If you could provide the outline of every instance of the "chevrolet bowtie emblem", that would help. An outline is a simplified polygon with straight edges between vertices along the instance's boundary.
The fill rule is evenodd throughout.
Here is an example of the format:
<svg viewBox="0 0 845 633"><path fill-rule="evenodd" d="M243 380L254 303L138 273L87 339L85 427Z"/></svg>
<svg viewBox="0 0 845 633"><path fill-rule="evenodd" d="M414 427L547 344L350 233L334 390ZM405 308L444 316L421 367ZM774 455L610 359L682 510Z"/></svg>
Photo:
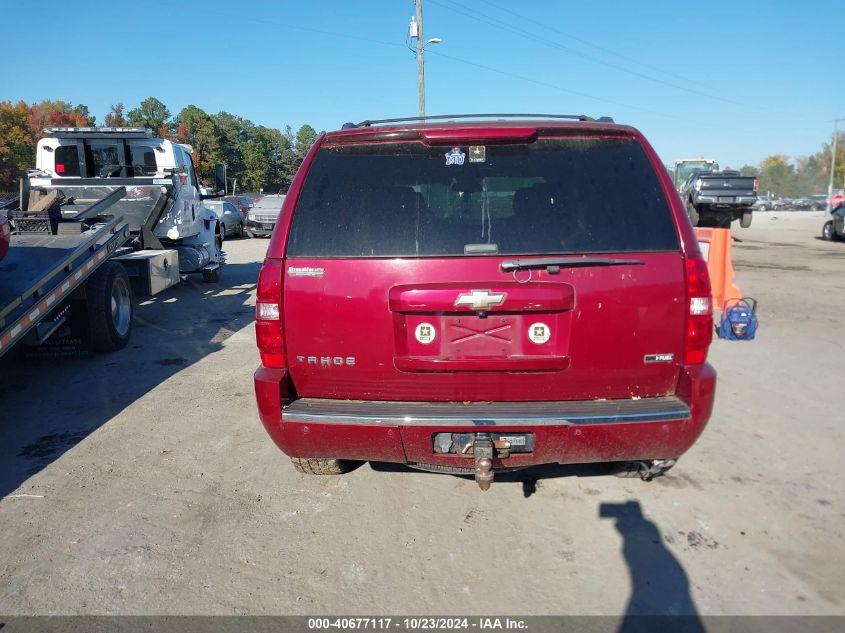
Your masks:
<svg viewBox="0 0 845 633"><path fill-rule="evenodd" d="M454 302L454 307L467 306L478 311L484 311L489 309L489 307L502 305L507 295L506 293L494 293L487 290L473 290L470 292L460 294Z"/></svg>

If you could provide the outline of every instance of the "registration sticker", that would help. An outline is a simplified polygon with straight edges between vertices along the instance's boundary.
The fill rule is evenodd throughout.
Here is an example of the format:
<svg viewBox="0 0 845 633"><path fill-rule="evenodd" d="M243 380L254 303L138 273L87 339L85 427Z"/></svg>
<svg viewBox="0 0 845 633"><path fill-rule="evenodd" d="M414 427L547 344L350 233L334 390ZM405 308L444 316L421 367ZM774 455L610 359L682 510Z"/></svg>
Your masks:
<svg viewBox="0 0 845 633"><path fill-rule="evenodd" d="M426 345L432 343L436 337L436 331L433 325L429 323L419 323L415 329L415 337L418 342Z"/></svg>
<svg viewBox="0 0 845 633"><path fill-rule="evenodd" d="M545 323L537 322L530 325L528 329L528 336L531 341L536 344L545 344L550 339L550 329Z"/></svg>
<svg viewBox="0 0 845 633"><path fill-rule="evenodd" d="M445 165L464 165L466 156L464 152L458 147L454 147L445 154L446 161Z"/></svg>

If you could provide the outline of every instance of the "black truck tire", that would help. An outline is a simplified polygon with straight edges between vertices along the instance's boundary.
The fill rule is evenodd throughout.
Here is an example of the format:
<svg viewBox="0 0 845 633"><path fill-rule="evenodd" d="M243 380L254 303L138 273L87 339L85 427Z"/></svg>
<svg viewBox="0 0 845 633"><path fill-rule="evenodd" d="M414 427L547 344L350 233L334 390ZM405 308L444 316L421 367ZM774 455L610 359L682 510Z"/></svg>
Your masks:
<svg viewBox="0 0 845 633"><path fill-rule="evenodd" d="M291 461L295 469L299 472L304 474L319 475L339 475L349 472L355 463L347 460L320 458L293 458L292 456Z"/></svg>
<svg viewBox="0 0 845 633"><path fill-rule="evenodd" d="M218 263L217 267L211 270L205 269L202 270L203 280L206 283L219 283L222 275L222 258ZM220 251L221 253L224 239L222 234L222 230L218 226L218 231L215 237L215 247L218 251L218 258Z"/></svg>
<svg viewBox="0 0 845 633"><path fill-rule="evenodd" d="M741 228L749 228L752 223L752 212L749 208L749 210L745 210L741 213L740 220L740 224Z"/></svg>
<svg viewBox="0 0 845 633"><path fill-rule="evenodd" d="M90 277L86 285L86 303L90 345L93 350L100 352L115 351L124 347L130 339L134 311L131 287L127 273L121 265L115 262L106 262Z"/></svg>

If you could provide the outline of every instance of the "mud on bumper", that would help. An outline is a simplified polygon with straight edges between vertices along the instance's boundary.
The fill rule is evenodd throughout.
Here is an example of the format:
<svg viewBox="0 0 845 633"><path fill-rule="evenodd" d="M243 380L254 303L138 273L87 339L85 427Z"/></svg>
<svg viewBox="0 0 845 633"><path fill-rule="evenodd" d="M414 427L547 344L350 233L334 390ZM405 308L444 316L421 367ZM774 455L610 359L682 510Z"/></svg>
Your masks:
<svg viewBox="0 0 845 633"><path fill-rule="evenodd" d="M437 452L434 438L439 434L531 435L531 452L511 452L505 457L492 456L492 469L515 468L547 463L579 463L641 460L678 457L689 449L703 430L711 414L715 389L715 372L709 364L683 369L676 394L671 396L625 400L475 403L366 401L333 400L304 398L287 402L285 387L288 383L286 370L259 367L254 378L261 420L274 442L290 457L318 457L433 465L448 467L472 467L472 455Z"/></svg>

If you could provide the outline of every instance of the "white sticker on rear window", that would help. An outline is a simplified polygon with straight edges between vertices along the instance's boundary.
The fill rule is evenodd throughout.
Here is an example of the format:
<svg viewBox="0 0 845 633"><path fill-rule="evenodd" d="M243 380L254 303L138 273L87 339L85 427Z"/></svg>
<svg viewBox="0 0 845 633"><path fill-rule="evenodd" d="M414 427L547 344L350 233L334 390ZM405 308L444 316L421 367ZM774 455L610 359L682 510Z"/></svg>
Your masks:
<svg viewBox="0 0 845 633"><path fill-rule="evenodd" d="M530 325L528 331L529 340L536 344L543 344L549 341L550 335L550 328L544 323L537 322Z"/></svg>
<svg viewBox="0 0 845 633"><path fill-rule="evenodd" d="M445 154L446 161L446 165L464 165L466 154L458 147L454 147Z"/></svg>
<svg viewBox="0 0 845 633"><path fill-rule="evenodd" d="M423 344L430 344L436 339L436 331L433 325L428 323L419 323L415 329L415 337L417 341Z"/></svg>

